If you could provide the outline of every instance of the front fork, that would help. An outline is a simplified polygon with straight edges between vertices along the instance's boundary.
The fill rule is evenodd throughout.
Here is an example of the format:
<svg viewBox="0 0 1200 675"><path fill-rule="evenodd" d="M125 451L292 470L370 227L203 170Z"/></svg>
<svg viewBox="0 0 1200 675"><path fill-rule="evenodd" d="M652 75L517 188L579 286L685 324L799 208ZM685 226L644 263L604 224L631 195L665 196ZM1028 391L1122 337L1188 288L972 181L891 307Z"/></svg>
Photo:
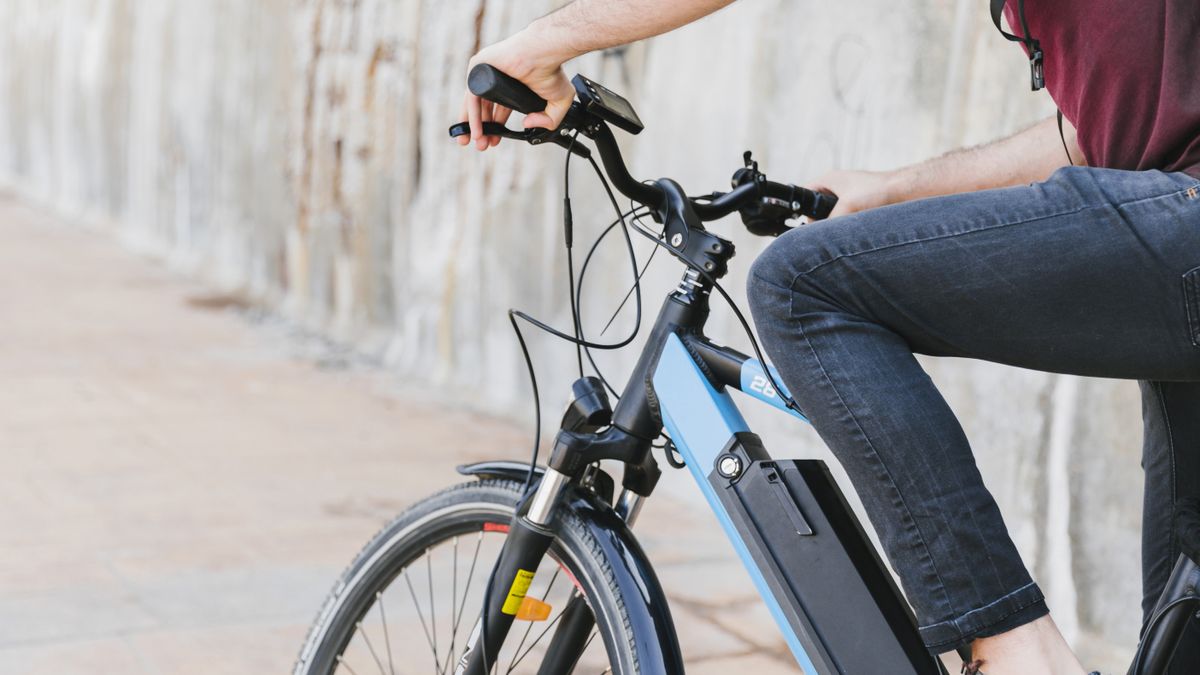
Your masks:
<svg viewBox="0 0 1200 675"><path fill-rule="evenodd" d="M525 515L515 514L498 561L490 579L481 615L466 645L466 650L455 671L457 675L485 675L494 663L531 584L535 573L554 539L554 533L549 527L553 513L553 507L569 480L568 476L549 469L541 481L529 510Z"/></svg>
<svg viewBox="0 0 1200 675"><path fill-rule="evenodd" d="M555 511L566 488L600 459L618 459L628 463L616 510L629 526L635 520L644 497L651 492L660 473L649 450L649 443L613 427L597 432L611 421L611 409L599 380L587 376L573 383L574 397L565 415L549 465L535 491L527 510L515 513L508 534L489 582L483 608L455 670L455 675L486 675L494 665L539 566L555 539L553 524ZM577 588L561 614L538 675L569 675L588 643L595 624L594 615L583 594Z"/></svg>

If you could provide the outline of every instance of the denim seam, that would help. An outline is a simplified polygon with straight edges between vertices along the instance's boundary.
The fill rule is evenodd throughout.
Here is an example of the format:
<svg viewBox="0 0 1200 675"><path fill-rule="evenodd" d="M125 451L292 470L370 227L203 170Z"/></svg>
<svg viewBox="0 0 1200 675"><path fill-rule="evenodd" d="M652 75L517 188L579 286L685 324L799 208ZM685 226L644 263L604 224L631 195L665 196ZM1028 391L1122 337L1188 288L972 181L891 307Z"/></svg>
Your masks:
<svg viewBox="0 0 1200 675"><path fill-rule="evenodd" d="M874 459L883 470L900 503L907 521L907 529L916 534L926 564L936 577L946 605L952 613L956 611L940 572L929 551L928 545L902 493L897 487L895 479L890 470L851 408L845 401L837 386L832 379L803 327L802 322L794 313L789 301L789 314L791 319L796 322L800 335L808 346L823 376L837 397L838 401L854 423L871 452ZM759 280L783 289L775 283L755 275ZM786 289L794 299L795 289Z"/></svg>
<svg viewBox="0 0 1200 675"><path fill-rule="evenodd" d="M917 629L922 630L932 629L949 624L956 627L959 622L971 615L988 609L1027 589L1037 585L1032 581L1025 585L1006 594L989 603L973 609L966 612L953 619L942 621L937 623L920 626ZM1015 611L1019 611L1036 600L1027 604L1023 605ZM1011 612L1000 618L1005 618L1016 612Z"/></svg>
<svg viewBox="0 0 1200 675"><path fill-rule="evenodd" d="M1188 328L1189 337L1193 346L1197 346L1197 338L1196 323L1194 319L1191 307L1192 303L1191 293L1189 291L1189 280L1188 276L1194 269L1182 275L1182 287L1184 299L1184 305Z"/></svg>
<svg viewBox="0 0 1200 675"><path fill-rule="evenodd" d="M1032 218L1002 223L951 233L909 240L870 248L850 253L840 254L828 260L822 261L811 268L795 275L791 282L789 290L794 293L794 286L799 279L810 274L827 265L842 259L879 251L920 243L945 239L1016 225L1027 224L1051 218L1073 214L1099 207L1098 205L1090 204L1072 210L1056 212Z"/></svg>
<svg viewBox="0 0 1200 675"><path fill-rule="evenodd" d="M1200 287L1193 275L1200 273L1200 266L1187 271L1181 276L1185 312L1187 317L1189 337L1192 345L1200 348L1200 317L1194 315L1193 305L1200 306Z"/></svg>
<svg viewBox="0 0 1200 675"><path fill-rule="evenodd" d="M1200 185L1200 181L1196 185L1192 185L1185 188L1163 194L1115 203L1117 202L1109 203L1115 208L1120 209L1127 206L1136 205L1145 202L1174 197L1181 195L1188 199L1195 198L1190 196Z"/></svg>
<svg viewBox="0 0 1200 675"><path fill-rule="evenodd" d="M1165 395L1162 390L1162 382L1154 382L1154 388L1160 403L1160 407L1167 432L1168 446L1170 460L1171 478L1171 488L1172 510L1170 517L1169 552L1169 559L1173 559L1179 555L1176 549L1176 538L1174 534L1176 524L1175 519L1175 506L1178 502L1176 459L1174 440Z"/></svg>

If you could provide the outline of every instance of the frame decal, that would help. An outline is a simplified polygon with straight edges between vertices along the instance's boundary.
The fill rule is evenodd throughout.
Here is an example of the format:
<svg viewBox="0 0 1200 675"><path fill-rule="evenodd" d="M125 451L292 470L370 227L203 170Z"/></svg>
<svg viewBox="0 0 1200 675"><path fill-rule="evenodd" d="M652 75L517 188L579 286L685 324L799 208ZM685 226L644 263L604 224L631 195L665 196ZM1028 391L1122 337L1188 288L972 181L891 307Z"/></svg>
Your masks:
<svg viewBox="0 0 1200 675"><path fill-rule="evenodd" d="M755 358L749 358L741 365L740 382L740 390L749 395L774 407L789 413L807 423L809 420L802 414L788 408L784 402L784 398L790 396L777 370L772 366L768 366L771 376L783 392L776 391L770 380L764 372L763 363Z"/></svg>

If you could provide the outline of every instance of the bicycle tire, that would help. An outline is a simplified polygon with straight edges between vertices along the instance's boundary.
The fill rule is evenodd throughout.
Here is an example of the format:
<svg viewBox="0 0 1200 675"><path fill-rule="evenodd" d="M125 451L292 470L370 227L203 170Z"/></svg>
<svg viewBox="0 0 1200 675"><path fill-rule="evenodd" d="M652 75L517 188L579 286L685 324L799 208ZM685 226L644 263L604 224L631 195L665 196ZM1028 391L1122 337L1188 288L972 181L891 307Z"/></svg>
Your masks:
<svg viewBox="0 0 1200 675"><path fill-rule="evenodd" d="M503 479L483 479L457 485L437 493L411 506L373 537L342 574L325 601L308 634L295 665L294 675L331 675L338 671L339 658L355 636L355 629L372 608L378 593L424 552L454 536L508 525L523 487L519 482ZM560 509L556 516L557 537L548 556L569 574L593 611L611 673L615 675L639 674L634 635L610 564L604 558L591 532L570 510ZM484 574L490 573L492 559L482 562ZM379 671L387 673L379 659ZM473 622L478 611L468 618Z"/></svg>

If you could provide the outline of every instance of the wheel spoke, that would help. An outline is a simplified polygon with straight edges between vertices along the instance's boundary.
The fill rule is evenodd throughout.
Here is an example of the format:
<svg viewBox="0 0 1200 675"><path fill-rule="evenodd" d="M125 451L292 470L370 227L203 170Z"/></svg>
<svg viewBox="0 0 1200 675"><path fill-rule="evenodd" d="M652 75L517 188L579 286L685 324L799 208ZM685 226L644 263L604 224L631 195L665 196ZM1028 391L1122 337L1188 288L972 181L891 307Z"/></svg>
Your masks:
<svg viewBox="0 0 1200 675"><path fill-rule="evenodd" d="M585 643L583 643L583 648L579 653L587 653L589 646L592 646L592 642L596 637L596 633L594 630L592 634L588 635L588 641ZM604 675L606 673L612 673L612 664L611 666L600 671L600 675Z"/></svg>
<svg viewBox="0 0 1200 675"><path fill-rule="evenodd" d="M544 630L537 636L534 641L516 660L510 668L514 668L533 650L540 641L557 623L565 611L566 607L564 605L564 609L559 612L548 624Z"/></svg>
<svg viewBox="0 0 1200 675"><path fill-rule="evenodd" d="M388 662L388 671L389 675L395 675L393 658L390 641L382 592L376 592L376 600L380 610L380 615L384 636L385 645Z"/></svg>
<svg viewBox="0 0 1200 675"><path fill-rule="evenodd" d="M408 574L408 568L404 568L403 575L418 614L421 624L429 645L433 651L434 664L436 670L439 666L440 658L435 648L424 617Z"/></svg>
<svg viewBox="0 0 1200 675"><path fill-rule="evenodd" d="M438 668L439 662L439 655L437 635L436 606L434 598L432 575L432 564L431 560L430 549L427 548L425 553L427 572L427 579L428 593L430 604L430 627L432 634L432 646L434 654L435 668Z"/></svg>
<svg viewBox="0 0 1200 675"><path fill-rule="evenodd" d="M525 644L535 622L529 621L523 635L514 652L506 671L506 675L513 672L520 653L522 648Z"/></svg>
<svg viewBox="0 0 1200 675"><path fill-rule="evenodd" d="M454 658L454 650L456 639L460 624L464 614L466 603L479 556L484 533L480 530L478 537L476 546L468 573L463 595L458 607L457 616L453 627L451 648L447 656L447 671Z"/></svg>
<svg viewBox="0 0 1200 675"><path fill-rule="evenodd" d="M445 665L439 669L440 674L448 671L450 661L453 657L455 650L458 624L456 608L458 603L457 598L458 541L459 537L455 536L452 541L453 558L452 569L452 591L450 605L450 638Z"/></svg>
<svg viewBox="0 0 1200 675"><path fill-rule="evenodd" d="M356 623L356 632L361 635L369 651L369 652L379 668L381 675L387 675L383 667L383 665L367 633L362 629L362 625L361 621Z"/></svg>
<svg viewBox="0 0 1200 675"><path fill-rule="evenodd" d="M341 655L338 655L336 658L338 665L344 667L353 675L358 675L356 671L347 663Z"/></svg>

